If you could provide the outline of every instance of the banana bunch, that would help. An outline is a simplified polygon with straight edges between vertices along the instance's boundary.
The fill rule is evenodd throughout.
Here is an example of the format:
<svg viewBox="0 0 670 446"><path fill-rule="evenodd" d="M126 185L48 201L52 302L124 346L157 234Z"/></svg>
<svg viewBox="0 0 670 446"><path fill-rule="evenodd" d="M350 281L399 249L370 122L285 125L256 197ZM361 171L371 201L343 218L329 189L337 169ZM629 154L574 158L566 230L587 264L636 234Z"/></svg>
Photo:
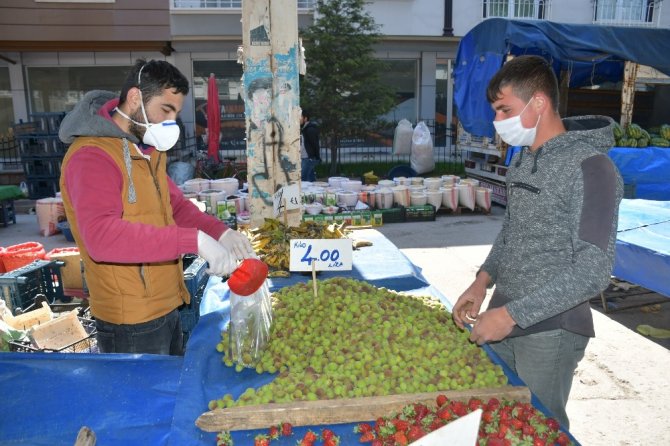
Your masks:
<svg viewBox="0 0 670 446"><path fill-rule="evenodd" d="M247 235L256 254L273 270L288 271L290 260L290 239L329 239L346 238L344 223L340 224L331 223L327 225L319 222L302 222L298 227L288 227L278 220L266 218L261 226L243 231ZM271 272L272 277L282 276Z"/></svg>

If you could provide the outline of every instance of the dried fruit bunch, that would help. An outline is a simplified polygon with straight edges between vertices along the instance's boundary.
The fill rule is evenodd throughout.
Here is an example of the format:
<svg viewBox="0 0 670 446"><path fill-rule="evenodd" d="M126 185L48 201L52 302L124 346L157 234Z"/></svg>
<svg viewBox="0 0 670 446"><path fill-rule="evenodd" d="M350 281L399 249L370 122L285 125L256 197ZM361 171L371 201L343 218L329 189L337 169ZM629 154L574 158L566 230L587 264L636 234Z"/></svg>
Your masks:
<svg viewBox="0 0 670 446"><path fill-rule="evenodd" d="M314 297L311 282L286 287L273 295L273 320L269 342L256 367L257 372L280 372L272 382L258 389L249 388L235 401L230 394L209 403L210 409L244 405L275 403L303 400L330 399L475 388L494 387L506 384L507 380L501 368L490 360L485 351L468 341L468 333L458 330L452 322L450 314L436 298L410 296L375 287L365 282L343 278L334 278L318 282L318 297ZM225 351L229 335L224 331L218 350ZM234 366L232 360L224 354L223 361L228 366Z"/></svg>
<svg viewBox="0 0 670 446"><path fill-rule="evenodd" d="M360 434L359 441L363 443L370 443L374 446L386 446L407 445L454 420L478 409L483 411L479 433L478 446L564 446L573 444L567 434L559 430L559 424L555 419L546 417L530 404L493 398L486 402L472 397L467 403L448 399L445 395L438 395L434 409L419 403L405 406L402 411L391 416L377 419L373 424L363 423L357 425L354 431Z"/></svg>

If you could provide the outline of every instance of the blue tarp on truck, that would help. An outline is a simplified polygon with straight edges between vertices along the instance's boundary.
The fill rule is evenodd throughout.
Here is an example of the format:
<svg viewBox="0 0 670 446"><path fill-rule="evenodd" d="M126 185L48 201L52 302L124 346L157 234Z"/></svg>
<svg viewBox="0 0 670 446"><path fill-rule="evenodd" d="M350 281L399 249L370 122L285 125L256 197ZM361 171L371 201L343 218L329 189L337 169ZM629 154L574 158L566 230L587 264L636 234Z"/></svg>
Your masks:
<svg viewBox="0 0 670 446"><path fill-rule="evenodd" d="M527 21L492 18L480 23L464 36L459 45L454 73L455 81L454 97L459 119L464 129L473 135L494 137L494 129L492 123L494 116L486 97L486 88L490 79L502 65L507 55L537 54L550 60L558 76L562 69L570 71L569 87L577 87L622 79L625 60L652 67L670 76L670 29L662 29L566 24L544 21Z"/></svg>

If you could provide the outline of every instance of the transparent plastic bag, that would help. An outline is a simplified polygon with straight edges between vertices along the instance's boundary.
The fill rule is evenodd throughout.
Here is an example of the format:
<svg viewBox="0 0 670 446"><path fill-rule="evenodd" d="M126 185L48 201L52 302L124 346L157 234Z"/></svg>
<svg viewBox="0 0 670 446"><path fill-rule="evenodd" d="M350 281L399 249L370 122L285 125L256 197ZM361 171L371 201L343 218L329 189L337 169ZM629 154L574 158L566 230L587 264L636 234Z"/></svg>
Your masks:
<svg viewBox="0 0 670 446"><path fill-rule="evenodd" d="M417 174L421 174L431 172L435 167L432 138L429 130L425 122L421 121L416 126L413 131L412 140L410 160L410 164L412 168Z"/></svg>
<svg viewBox="0 0 670 446"><path fill-rule="evenodd" d="M411 153L412 138L413 132L412 124L407 119L401 119L398 123L394 132L393 149L393 155L405 155Z"/></svg>
<svg viewBox="0 0 670 446"><path fill-rule="evenodd" d="M263 283L259 289L249 296L239 295L232 291L230 296L231 316L229 327L229 356L236 363L249 368L255 367L269 339L272 316L271 296L267 284Z"/></svg>

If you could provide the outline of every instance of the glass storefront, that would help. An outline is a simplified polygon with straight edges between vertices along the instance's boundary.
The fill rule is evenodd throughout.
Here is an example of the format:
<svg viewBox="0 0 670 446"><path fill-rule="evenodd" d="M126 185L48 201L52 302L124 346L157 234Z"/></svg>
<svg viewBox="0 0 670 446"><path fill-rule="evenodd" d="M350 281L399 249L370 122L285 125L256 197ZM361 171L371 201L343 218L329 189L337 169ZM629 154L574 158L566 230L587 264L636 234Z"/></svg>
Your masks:
<svg viewBox="0 0 670 446"><path fill-rule="evenodd" d="M30 113L70 111L83 96L89 91L98 89L111 91L118 94L131 66L92 66L90 67L30 67L26 68L27 76L27 83L30 100Z"/></svg>
<svg viewBox="0 0 670 446"><path fill-rule="evenodd" d="M415 122L417 118L417 92L418 60L384 60L389 69L381 74L381 82L387 85L394 91L396 100L395 105L391 111L381 117L387 121L396 122L402 119L406 119L411 122Z"/></svg>
<svg viewBox="0 0 670 446"><path fill-rule="evenodd" d="M219 61L197 61L193 62L193 77L192 81L196 112L195 120L196 124L202 124L206 125L208 81L210 74L214 74L218 88L221 118L221 141L220 146L221 150L234 149L245 149L245 122L242 77L243 72L242 66L233 60Z"/></svg>
<svg viewBox="0 0 670 446"><path fill-rule="evenodd" d="M0 137L9 133L9 130L14 121L14 111L10 83L9 72L9 68L5 67L0 67Z"/></svg>

